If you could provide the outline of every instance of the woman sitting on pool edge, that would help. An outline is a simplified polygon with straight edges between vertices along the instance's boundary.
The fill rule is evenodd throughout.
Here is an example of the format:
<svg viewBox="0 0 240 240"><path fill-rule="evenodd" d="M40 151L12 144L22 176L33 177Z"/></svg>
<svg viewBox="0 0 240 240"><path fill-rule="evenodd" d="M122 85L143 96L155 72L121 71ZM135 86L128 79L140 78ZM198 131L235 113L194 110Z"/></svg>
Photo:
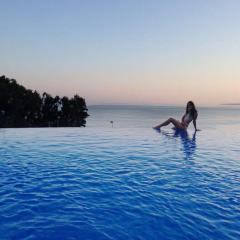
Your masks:
<svg viewBox="0 0 240 240"><path fill-rule="evenodd" d="M192 101L187 102L186 111L182 118L181 122L173 118L170 118L159 125L155 126L154 129L159 130L160 130L161 127L169 125L171 122L175 127L175 128L183 130L187 130L188 125L193 121L193 126L194 124L195 131L199 131L196 126L196 120L198 116L198 114L194 104Z"/></svg>

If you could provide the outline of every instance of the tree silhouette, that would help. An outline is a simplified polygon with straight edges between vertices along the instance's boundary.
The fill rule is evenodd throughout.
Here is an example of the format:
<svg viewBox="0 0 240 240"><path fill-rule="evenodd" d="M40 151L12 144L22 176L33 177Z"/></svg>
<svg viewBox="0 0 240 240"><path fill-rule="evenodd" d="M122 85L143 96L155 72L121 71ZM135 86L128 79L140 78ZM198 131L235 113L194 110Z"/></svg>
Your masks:
<svg viewBox="0 0 240 240"><path fill-rule="evenodd" d="M39 92L27 89L17 83L15 79L11 79L1 76L0 79L0 127L44 127L48 126L55 127L62 126L60 127L85 126L88 114L88 110L84 99L77 95L70 99L64 95L63 99L58 96L53 97L49 94L45 92L40 96Z"/></svg>

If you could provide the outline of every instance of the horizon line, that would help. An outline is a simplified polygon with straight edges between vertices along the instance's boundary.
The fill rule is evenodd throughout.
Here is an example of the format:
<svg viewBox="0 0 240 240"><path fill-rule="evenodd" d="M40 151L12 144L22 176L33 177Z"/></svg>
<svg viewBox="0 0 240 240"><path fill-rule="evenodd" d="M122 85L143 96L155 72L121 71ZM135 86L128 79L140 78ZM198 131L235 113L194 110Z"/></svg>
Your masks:
<svg viewBox="0 0 240 240"><path fill-rule="evenodd" d="M113 103L108 103L110 104L105 103L103 104L87 104L87 107L97 107L99 106L104 107L104 106L108 107L113 106L126 107L130 106L128 107L184 107L187 105L173 104L163 104L165 105L157 104L129 104ZM234 106L240 105L240 104L219 104L215 105L198 105L198 107L220 107L226 105L224 106L236 105Z"/></svg>

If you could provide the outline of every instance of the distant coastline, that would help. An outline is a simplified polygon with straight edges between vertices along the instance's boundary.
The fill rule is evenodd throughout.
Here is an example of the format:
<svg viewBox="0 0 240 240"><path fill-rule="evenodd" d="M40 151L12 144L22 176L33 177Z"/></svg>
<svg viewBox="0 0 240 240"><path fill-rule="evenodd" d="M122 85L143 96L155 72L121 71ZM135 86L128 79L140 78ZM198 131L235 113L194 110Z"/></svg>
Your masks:
<svg viewBox="0 0 240 240"><path fill-rule="evenodd" d="M240 103L225 103L223 104L220 105L229 106L240 106Z"/></svg>

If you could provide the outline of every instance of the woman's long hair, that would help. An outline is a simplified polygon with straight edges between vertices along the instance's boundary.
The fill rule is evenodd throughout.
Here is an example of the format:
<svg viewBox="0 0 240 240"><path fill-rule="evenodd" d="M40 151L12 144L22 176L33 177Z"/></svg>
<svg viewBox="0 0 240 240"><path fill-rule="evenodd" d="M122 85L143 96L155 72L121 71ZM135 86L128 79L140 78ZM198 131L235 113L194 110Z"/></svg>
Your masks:
<svg viewBox="0 0 240 240"><path fill-rule="evenodd" d="M190 101L187 103L186 110L186 114L190 112L190 114L193 118L197 117L197 111L194 103L192 102L194 101ZM192 108L189 112L188 107L189 105L193 106L192 107Z"/></svg>

